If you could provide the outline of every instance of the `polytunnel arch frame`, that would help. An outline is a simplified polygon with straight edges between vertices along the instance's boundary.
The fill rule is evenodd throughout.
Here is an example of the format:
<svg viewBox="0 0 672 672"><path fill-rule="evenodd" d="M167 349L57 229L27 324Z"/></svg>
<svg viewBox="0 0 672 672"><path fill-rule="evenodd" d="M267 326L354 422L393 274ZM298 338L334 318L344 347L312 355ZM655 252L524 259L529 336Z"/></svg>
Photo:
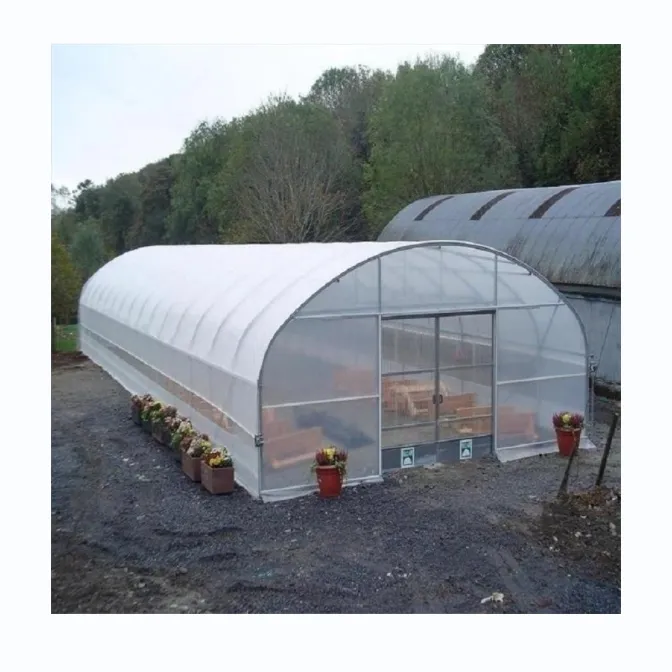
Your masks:
<svg viewBox="0 0 672 672"><path fill-rule="evenodd" d="M260 364L257 382L257 420L259 435L255 439L259 449L258 458L259 492L261 497L264 481L263 458L263 379L268 356L277 338L292 321L298 318L301 311L314 299L329 287L351 273L371 262L378 261L378 280L379 320L383 318L380 312L382 285L380 260L387 256L413 249L424 248L440 248L449 247L473 249L492 253L494 258L495 301L488 311L487 307L461 309L457 308L447 310L443 313L434 311L432 315L441 314L459 316L488 312L493 314L493 404L493 412L496 408L498 381L496 380L498 339L497 332L497 314L501 310L533 308L536 306L526 304L503 306L497 304L497 287L499 283L498 266L498 259L502 258L525 270L549 289L557 298L556 308L561 305L569 308L580 330L584 353L584 361L586 376L586 400L590 392L589 367L590 358L586 331L575 307L567 301L554 285L533 267L505 252L483 244L457 240L431 240L429 241L399 241L402 245L393 249L382 251L354 264L344 271L340 272L314 292L297 307L293 311L274 332L267 344ZM304 318L343 319L367 315L359 312L328 315L315 315ZM493 436L497 435L497 412L493 416ZM479 265L478 261L470 260L474 264ZM551 320L546 335L550 332ZM424 313L418 313L416 317L421 317ZM379 453L383 452L380 445Z"/></svg>

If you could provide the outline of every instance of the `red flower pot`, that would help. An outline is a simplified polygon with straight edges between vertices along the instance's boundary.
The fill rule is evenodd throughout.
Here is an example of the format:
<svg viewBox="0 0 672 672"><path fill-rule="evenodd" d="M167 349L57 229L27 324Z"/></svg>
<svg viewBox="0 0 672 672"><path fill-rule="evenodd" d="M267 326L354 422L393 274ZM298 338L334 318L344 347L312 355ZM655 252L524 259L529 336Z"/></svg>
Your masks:
<svg viewBox="0 0 672 672"><path fill-rule="evenodd" d="M339 470L334 466L316 466L316 473L320 496L324 498L331 498L340 496L342 489L342 476Z"/></svg>
<svg viewBox="0 0 672 672"><path fill-rule="evenodd" d="M575 442L578 446L581 434L581 430L569 430L556 428L556 438L559 452L564 457L569 457L573 453Z"/></svg>

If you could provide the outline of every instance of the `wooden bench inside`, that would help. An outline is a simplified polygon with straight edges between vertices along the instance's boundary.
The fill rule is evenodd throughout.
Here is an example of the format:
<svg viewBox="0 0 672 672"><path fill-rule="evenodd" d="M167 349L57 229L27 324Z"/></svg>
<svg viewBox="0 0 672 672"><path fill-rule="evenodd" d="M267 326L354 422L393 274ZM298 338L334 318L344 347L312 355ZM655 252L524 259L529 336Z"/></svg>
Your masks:
<svg viewBox="0 0 672 672"><path fill-rule="evenodd" d="M532 442L538 438L535 425L536 421L535 413L528 411L522 411L514 406L499 406L498 411L498 434L503 435L523 436ZM492 406L473 406L471 407L457 409L458 422L456 422L458 433L465 434L485 434L492 433Z"/></svg>
<svg viewBox="0 0 672 672"><path fill-rule="evenodd" d="M462 434L488 434L492 432L492 406L472 406L465 408L458 408L456 414L461 421L457 423L458 427L458 432Z"/></svg>
<svg viewBox="0 0 672 672"><path fill-rule="evenodd" d="M476 393L465 393L458 395L448 395L444 396L443 400L439 407L439 414L443 416L453 416L457 414L457 410L461 408L464 409L474 407L476 406Z"/></svg>
<svg viewBox="0 0 672 672"><path fill-rule="evenodd" d="M273 430L290 430L285 433L276 433L266 436L263 447L264 461L274 469L278 469L313 460L316 451L322 447L323 441L322 427L314 427L306 429L294 430L289 423L279 420Z"/></svg>
<svg viewBox="0 0 672 672"><path fill-rule="evenodd" d="M433 417L435 405L434 400L435 390L433 382L422 383L408 380L387 381L387 389L384 395L384 409L395 411L413 418ZM439 387L439 393L445 397L448 393L447 387L442 382Z"/></svg>

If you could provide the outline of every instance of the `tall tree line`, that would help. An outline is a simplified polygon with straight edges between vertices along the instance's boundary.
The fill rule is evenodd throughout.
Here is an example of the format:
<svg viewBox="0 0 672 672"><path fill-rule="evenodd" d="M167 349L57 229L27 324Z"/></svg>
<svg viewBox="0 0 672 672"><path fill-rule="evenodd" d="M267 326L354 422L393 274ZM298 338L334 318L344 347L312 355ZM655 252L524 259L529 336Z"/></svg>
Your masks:
<svg viewBox="0 0 672 672"><path fill-rule="evenodd" d="M184 141L183 152L97 185L86 179L72 194L52 185L52 247L56 243L61 266L66 254L82 283L110 258L145 245L232 242L273 243L372 239L403 206L423 196L500 188L545 186L620 179L620 45L488 45L472 67L452 57L428 57L400 65L395 74L361 67L335 68L323 73L303 98L273 97L244 118L201 123Z"/></svg>

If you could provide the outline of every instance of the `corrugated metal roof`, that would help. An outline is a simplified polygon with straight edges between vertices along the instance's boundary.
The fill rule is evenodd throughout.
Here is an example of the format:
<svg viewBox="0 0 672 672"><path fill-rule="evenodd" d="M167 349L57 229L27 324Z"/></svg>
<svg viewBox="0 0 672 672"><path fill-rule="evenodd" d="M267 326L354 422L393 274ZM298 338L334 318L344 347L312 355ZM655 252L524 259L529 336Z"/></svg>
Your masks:
<svg viewBox="0 0 672 672"><path fill-rule="evenodd" d="M493 247L513 256L535 269L555 284L588 286L620 289L620 216L606 216L614 207L621 197L621 181L604 183L567 186L495 191L457 195L440 203L420 221L414 221L414 216L430 203L446 197L438 195L407 206L388 224L379 237L380 241L464 240ZM476 220L470 219L497 196L513 191L509 195L496 202ZM544 213L537 219L529 219L536 211Z"/></svg>

